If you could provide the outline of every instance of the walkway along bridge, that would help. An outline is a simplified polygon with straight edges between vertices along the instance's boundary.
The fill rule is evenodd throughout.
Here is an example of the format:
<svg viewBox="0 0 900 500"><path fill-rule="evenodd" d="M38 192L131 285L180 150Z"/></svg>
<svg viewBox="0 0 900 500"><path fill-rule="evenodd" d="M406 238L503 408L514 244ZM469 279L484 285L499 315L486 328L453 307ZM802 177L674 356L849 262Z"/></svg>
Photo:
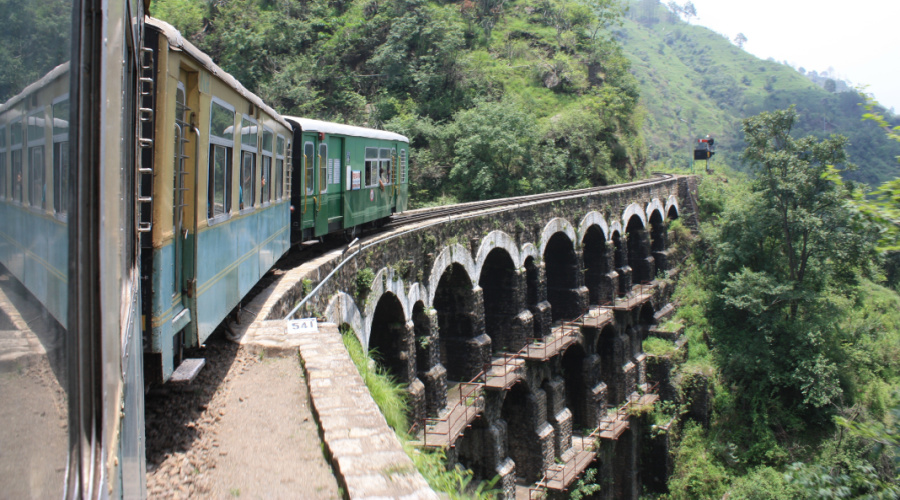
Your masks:
<svg viewBox="0 0 900 500"><path fill-rule="evenodd" d="M416 220L325 255L286 274L270 292L259 295L247 308L256 311L256 320L240 333L277 336L285 315L314 316L352 328L365 348L377 350L388 371L407 386L411 410L410 423L420 446L445 448L449 462L463 464L482 478L501 477L498 487L504 498L515 498L517 484L535 485L532 495L565 490L592 463L608 486L604 498L638 498L640 491L641 435L635 431L636 414L657 400L641 344L668 308L671 285L663 278L670 266L668 223L686 217L688 226L696 226L695 181L691 177L667 176L624 185L562 193L548 199L512 199L432 219Z"/></svg>

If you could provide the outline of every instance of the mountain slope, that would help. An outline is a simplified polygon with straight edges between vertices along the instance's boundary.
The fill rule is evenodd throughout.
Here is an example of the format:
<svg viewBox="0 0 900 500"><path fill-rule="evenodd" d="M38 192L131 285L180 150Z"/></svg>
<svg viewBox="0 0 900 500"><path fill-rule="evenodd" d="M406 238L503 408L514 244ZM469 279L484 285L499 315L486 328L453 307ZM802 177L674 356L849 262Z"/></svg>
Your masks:
<svg viewBox="0 0 900 500"><path fill-rule="evenodd" d="M690 163L689 149L697 138L710 134L716 138L720 154L737 163L737 155L744 147L741 120L765 110L781 109L795 103L801 118L795 130L796 134L825 136L835 132L850 138L850 157L860 168L847 174L847 178L872 184L878 184L900 175L900 168L894 158L900 154L900 146L887 140L883 132L873 124L860 121L862 98L853 92L829 93L792 68L772 61L762 60L740 49L723 36L704 27L692 25L671 14L660 3L649 16L646 0L633 5L618 36L632 64L632 71L640 83L641 101L647 112L643 131L651 160L668 161L676 166Z"/></svg>

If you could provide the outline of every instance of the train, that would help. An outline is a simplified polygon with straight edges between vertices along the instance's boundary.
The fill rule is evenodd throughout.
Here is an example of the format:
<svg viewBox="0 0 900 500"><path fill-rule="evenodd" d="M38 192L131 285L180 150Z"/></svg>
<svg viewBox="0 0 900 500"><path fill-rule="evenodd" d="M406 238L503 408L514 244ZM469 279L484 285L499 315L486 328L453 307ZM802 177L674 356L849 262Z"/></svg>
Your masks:
<svg viewBox="0 0 900 500"><path fill-rule="evenodd" d="M0 84L0 221L0 450L17 450L16 455L0 452L0 479L10 497L135 498L145 497L144 395L148 386L192 377L200 366L185 358L185 349L201 345L267 271L295 245L331 236L355 237L362 228L381 225L393 214L407 209L409 192L409 139L397 133L279 114L221 68L170 25L145 15L148 2L132 0L38 0L24 4L25 15L13 17L3 36L22 37L35 30L58 37L45 43L21 44L28 53Z"/></svg>

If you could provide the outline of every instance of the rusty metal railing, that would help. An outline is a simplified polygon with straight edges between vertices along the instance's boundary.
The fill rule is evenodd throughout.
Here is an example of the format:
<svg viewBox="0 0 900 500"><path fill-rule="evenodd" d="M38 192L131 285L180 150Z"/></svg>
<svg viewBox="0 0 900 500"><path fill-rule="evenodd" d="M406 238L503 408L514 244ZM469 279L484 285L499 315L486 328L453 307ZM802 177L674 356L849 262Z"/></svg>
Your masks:
<svg viewBox="0 0 900 500"><path fill-rule="evenodd" d="M519 370L524 360L520 350L518 353L502 353L497 357L493 357L489 363L485 365L485 385L492 387L498 386L495 382L499 379L503 383L499 384L499 388L508 389L518 381L519 377Z"/></svg>
<svg viewBox="0 0 900 500"><path fill-rule="evenodd" d="M485 382L485 372L481 371L469 382L460 383L458 397L444 417L425 417L423 428L423 446L441 446L441 442L438 438L442 436L446 438L446 446L453 447L453 442L469 425L470 419L474 420L479 415L478 400L481 396ZM432 443L429 445L429 436L432 436Z"/></svg>

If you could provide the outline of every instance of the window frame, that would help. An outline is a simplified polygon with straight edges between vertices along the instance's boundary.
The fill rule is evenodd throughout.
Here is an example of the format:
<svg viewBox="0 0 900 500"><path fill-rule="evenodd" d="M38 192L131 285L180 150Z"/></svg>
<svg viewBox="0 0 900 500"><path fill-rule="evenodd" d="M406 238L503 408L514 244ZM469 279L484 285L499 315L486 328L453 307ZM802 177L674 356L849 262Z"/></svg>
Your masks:
<svg viewBox="0 0 900 500"><path fill-rule="evenodd" d="M9 199L14 203L20 205L24 205L24 188L25 184L24 175L24 152L26 141L23 119L20 115L20 117L11 121L9 127L10 133L9 150L10 160L9 164L10 172L10 190ZM14 143L12 132L17 125L20 131L20 140L18 144ZM21 178L18 182L14 179L17 172ZM18 197L16 197L16 189L18 186ZM14 161L18 157L18 162Z"/></svg>
<svg viewBox="0 0 900 500"><path fill-rule="evenodd" d="M28 206L35 211L43 212L46 208L46 153L47 133L46 128L47 124L46 117L47 106L42 106L27 114L24 129L27 154L28 175L23 176L23 180L27 178L28 194ZM28 124L32 119L36 121L34 127L41 131L37 139L31 139L30 132L32 125ZM33 161L36 152L40 152L40 162ZM37 125L37 120L43 120L43 125ZM35 198L40 197L40 201L37 205Z"/></svg>
<svg viewBox="0 0 900 500"><path fill-rule="evenodd" d="M260 165L260 204L264 206L269 204L273 201L272 190L273 192L272 180L273 160L275 145L275 133L270 127L262 126L262 134L260 138L260 156L261 160ZM271 136L272 143L270 151L266 149L266 135Z"/></svg>
<svg viewBox="0 0 900 500"><path fill-rule="evenodd" d="M68 219L68 189L63 186L63 182L67 182L71 172L71 159L69 155L69 127L68 123L64 133L55 133L56 116L54 108L58 104L69 101L69 94L67 93L52 100L50 110L51 120L51 137L53 145L51 151L51 165L53 189L53 211L56 217L64 221ZM61 161L62 156L66 157L67 163L64 170ZM71 107L67 116L71 120Z"/></svg>
<svg viewBox="0 0 900 500"><path fill-rule="evenodd" d="M240 155L238 185L239 183L239 213L247 213L256 209L260 201L256 194L258 183L259 172L257 159L259 155L260 131L260 126L258 120L245 114L241 114L240 133L240 142L241 150ZM244 180L245 158L250 158L250 173L249 180L250 204L244 203L245 197L243 192L245 187ZM255 135L255 141L251 144L244 142L244 135ZM251 124L247 126L256 131L251 134L244 134L245 120Z"/></svg>
<svg viewBox="0 0 900 500"><path fill-rule="evenodd" d="M393 184L392 174L393 176L393 149L388 147L389 148L379 148L378 176L377 178L382 186L388 186ZM387 163L386 171L383 173L387 175L382 175L382 170Z"/></svg>
<svg viewBox="0 0 900 500"><path fill-rule="evenodd" d="M0 126L0 200L5 200L7 197L7 158L6 154L8 141L7 143L6 133L7 127L5 124Z"/></svg>
<svg viewBox="0 0 900 500"><path fill-rule="evenodd" d="M377 171L379 167L379 147L366 147L364 157L364 170L365 168L363 183L363 187L367 188L377 186L377 180ZM370 151L374 151L374 156L370 156Z"/></svg>
<svg viewBox="0 0 900 500"><path fill-rule="evenodd" d="M212 96L209 109L209 127L206 134L208 138L209 150L207 165L207 217L208 225L212 226L230 218L231 214L233 175L233 155L235 132L234 120L237 114L234 106L223 100ZM224 178L224 203L223 212L215 215L213 194L214 150L215 146L224 148L226 159ZM232 113L231 140L212 134L213 105L218 105Z"/></svg>
<svg viewBox="0 0 900 500"><path fill-rule="evenodd" d="M400 180L399 184L407 184L407 175L408 177L407 166L408 162L407 155L408 154L406 149L401 148L399 155L399 163L398 167L400 171Z"/></svg>
<svg viewBox="0 0 900 500"><path fill-rule="evenodd" d="M327 174L328 146L327 142L319 142L317 156L318 162L318 169L320 177L318 185L320 194L326 194L328 189ZM325 153L323 158L322 152L323 147Z"/></svg>
<svg viewBox="0 0 900 500"><path fill-rule="evenodd" d="M315 194L314 178L315 160L316 149L313 141L308 140L303 143L304 171L305 193L306 196L314 196ZM311 150L313 158L310 158L306 151L308 146L312 148Z"/></svg>
<svg viewBox="0 0 900 500"><path fill-rule="evenodd" d="M284 185L285 151L287 144L286 138L280 134L276 134L274 155L275 161L275 186L273 201L281 201L284 197ZM281 141L281 146L279 149L279 141Z"/></svg>

